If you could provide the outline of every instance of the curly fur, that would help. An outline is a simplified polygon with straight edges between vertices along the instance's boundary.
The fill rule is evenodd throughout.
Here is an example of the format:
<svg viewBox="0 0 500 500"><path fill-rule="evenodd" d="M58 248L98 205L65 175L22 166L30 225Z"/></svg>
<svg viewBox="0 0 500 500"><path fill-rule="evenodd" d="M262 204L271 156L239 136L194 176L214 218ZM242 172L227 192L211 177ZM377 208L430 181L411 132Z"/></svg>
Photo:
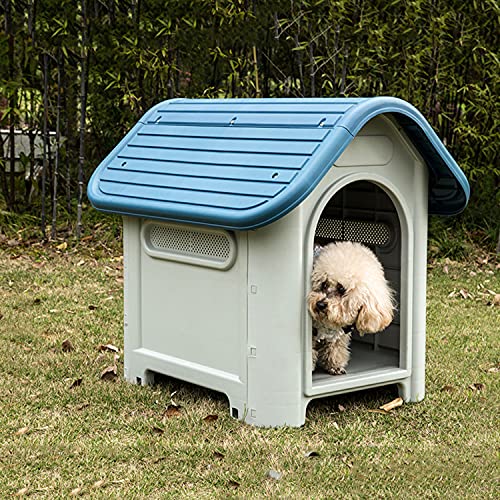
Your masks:
<svg viewBox="0 0 500 500"><path fill-rule="evenodd" d="M353 324L360 334L381 332L392 322L395 307L393 293L384 276L383 267L373 252L359 243L347 242L330 243L319 250L315 259L311 279L312 288L307 298L308 308L313 320L313 370L317 365L332 374L343 374L350 358L349 348L350 334L342 329Z"/></svg>

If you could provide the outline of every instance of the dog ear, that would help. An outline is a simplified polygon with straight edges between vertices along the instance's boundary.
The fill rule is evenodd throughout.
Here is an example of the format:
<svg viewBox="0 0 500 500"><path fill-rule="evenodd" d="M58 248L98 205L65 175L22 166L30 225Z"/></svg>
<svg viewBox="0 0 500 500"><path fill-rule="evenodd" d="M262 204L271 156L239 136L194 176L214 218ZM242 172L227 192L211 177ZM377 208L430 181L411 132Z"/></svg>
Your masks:
<svg viewBox="0 0 500 500"><path fill-rule="evenodd" d="M392 296L390 289L381 291L381 289L377 295L370 293L364 300L359 312L356 322L356 328L361 335L367 333L377 333L387 328L392 321L394 308Z"/></svg>

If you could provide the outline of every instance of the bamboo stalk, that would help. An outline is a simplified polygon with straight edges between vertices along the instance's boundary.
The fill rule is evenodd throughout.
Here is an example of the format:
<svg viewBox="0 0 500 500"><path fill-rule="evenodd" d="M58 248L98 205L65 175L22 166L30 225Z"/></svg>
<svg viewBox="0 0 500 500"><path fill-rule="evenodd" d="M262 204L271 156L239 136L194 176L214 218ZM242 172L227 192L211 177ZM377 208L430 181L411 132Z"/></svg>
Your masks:
<svg viewBox="0 0 500 500"><path fill-rule="evenodd" d="M64 145L65 153L64 157L65 167L65 185L66 207L69 215L71 212L71 173L70 150L68 146L70 138L68 111L68 107L67 90L68 92L67 78L64 57L61 68L62 96L62 107L64 111L64 125L65 133L64 131L65 140Z"/></svg>
<svg viewBox="0 0 500 500"><path fill-rule="evenodd" d="M49 68L48 53L43 53L43 74L44 78L43 97L44 108L43 113L43 161L42 172L41 201L41 229L44 240L46 237L46 185L47 163L48 139L48 76Z"/></svg>
<svg viewBox="0 0 500 500"><path fill-rule="evenodd" d="M80 118L79 149L78 172L78 192L77 215L76 238L80 239L82 232L82 208L84 184L85 140L86 109L87 97L87 86L88 54L87 47L88 39L87 32L88 26L86 0L81 0L82 18L82 27L81 66L80 99Z"/></svg>
<svg viewBox="0 0 500 500"><path fill-rule="evenodd" d="M345 95L346 85L347 66L348 62L349 50L349 45L344 46L344 53L341 77L340 92L341 95Z"/></svg>
<svg viewBox="0 0 500 500"><path fill-rule="evenodd" d="M309 44L309 48L310 76L310 89L311 97L315 97L315 76L316 72L315 70L314 49L314 42L312 39Z"/></svg>
<svg viewBox="0 0 500 500"><path fill-rule="evenodd" d="M253 45L253 58L255 77L256 97L260 97L259 79L259 75L257 61L257 52L256 47L257 46Z"/></svg>
<svg viewBox="0 0 500 500"><path fill-rule="evenodd" d="M26 180L26 184L25 201L27 205L31 205L31 196L33 188L33 177L35 166L35 149L36 129L34 113L34 95L32 90L30 97L30 102L29 125L28 129L29 147L29 169L28 179Z"/></svg>
<svg viewBox="0 0 500 500"><path fill-rule="evenodd" d="M6 200L8 200L9 195L8 194L8 190L6 174L6 165L4 160L5 156L4 151L4 143L7 141L0 134L0 180L2 188L2 191Z"/></svg>
<svg viewBox="0 0 500 500"><path fill-rule="evenodd" d="M15 185L15 117L14 111L17 107L16 90L10 89L9 104L10 109L9 116L9 163L10 167L9 172L9 191L7 199L7 205L10 210L14 210L16 198ZM14 35L12 25L12 4L11 0L5 0L5 27L8 43L8 73L10 82L13 83L15 70L15 46Z"/></svg>
<svg viewBox="0 0 500 500"><path fill-rule="evenodd" d="M33 185L35 169L35 143L37 132L35 109L36 108L33 88L30 93L30 104L28 133L29 141L29 167L30 169L27 182L25 196L25 203L29 206L32 202ZM35 24L37 0L32 0L28 10L28 32L31 43L33 54L35 54ZM33 70L29 77L33 87L35 87L36 75L36 70Z"/></svg>
<svg viewBox="0 0 500 500"><path fill-rule="evenodd" d="M52 194L52 215L51 234L51 238L55 239L56 235L57 217L57 200L58 180L60 156L60 129L61 107L61 60L62 54L61 49L59 49L57 59L57 97L56 120L56 141L55 162L53 171Z"/></svg>

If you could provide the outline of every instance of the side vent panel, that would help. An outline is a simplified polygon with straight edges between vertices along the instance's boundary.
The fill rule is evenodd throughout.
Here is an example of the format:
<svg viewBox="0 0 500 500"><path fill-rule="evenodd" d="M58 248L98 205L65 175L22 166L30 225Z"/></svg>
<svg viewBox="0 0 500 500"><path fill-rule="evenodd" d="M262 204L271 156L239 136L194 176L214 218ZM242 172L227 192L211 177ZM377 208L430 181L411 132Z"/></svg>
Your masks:
<svg viewBox="0 0 500 500"><path fill-rule="evenodd" d="M146 253L153 257L173 261L225 270L232 266L236 257L236 246L234 236L229 232L224 230L207 228L200 228L188 225L150 221L146 221L143 226L142 233L142 239Z"/></svg>

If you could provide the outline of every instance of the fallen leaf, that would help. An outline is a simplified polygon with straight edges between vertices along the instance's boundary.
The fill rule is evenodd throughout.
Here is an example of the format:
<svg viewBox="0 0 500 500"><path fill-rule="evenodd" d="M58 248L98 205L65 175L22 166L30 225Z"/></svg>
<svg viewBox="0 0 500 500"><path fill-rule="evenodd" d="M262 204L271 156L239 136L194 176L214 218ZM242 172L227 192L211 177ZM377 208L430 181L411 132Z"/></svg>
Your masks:
<svg viewBox="0 0 500 500"><path fill-rule="evenodd" d="M229 480L229 486L234 489L238 488L240 485L240 483L234 480Z"/></svg>
<svg viewBox="0 0 500 500"><path fill-rule="evenodd" d="M108 367L103 370L101 374L101 378L102 380L113 381L117 378L117 367L118 366L114 365Z"/></svg>
<svg viewBox="0 0 500 500"><path fill-rule="evenodd" d="M27 427L22 427L16 431L15 435L23 435L29 432L29 428Z"/></svg>
<svg viewBox="0 0 500 500"><path fill-rule="evenodd" d="M368 409L367 411L371 413L375 413L379 414L388 415L389 413L389 412L384 410L378 409Z"/></svg>
<svg viewBox="0 0 500 500"><path fill-rule="evenodd" d="M85 264L85 261L84 260L80 260L76 265L78 266L76 267L79 267Z"/></svg>
<svg viewBox="0 0 500 500"><path fill-rule="evenodd" d="M75 496L80 495L80 494L82 491L82 487L78 487L74 489L68 494L71 496Z"/></svg>
<svg viewBox="0 0 500 500"><path fill-rule="evenodd" d="M74 347L72 343L69 339L67 339L63 341L61 345L63 352L70 352L74 350Z"/></svg>
<svg viewBox="0 0 500 500"><path fill-rule="evenodd" d="M214 458L219 459L217 460L221 460L225 458L225 455L223 453L216 451L213 454Z"/></svg>
<svg viewBox="0 0 500 500"><path fill-rule="evenodd" d="M481 391L485 389L485 384L481 383L474 383L469 385L468 387L472 390L477 391Z"/></svg>
<svg viewBox="0 0 500 500"><path fill-rule="evenodd" d="M170 404L174 406L180 406L174 402L173 397L178 391L176 390L177 391L173 391L170 395Z"/></svg>
<svg viewBox="0 0 500 500"><path fill-rule="evenodd" d="M95 482L92 486L92 488L99 488L103 486L105 482L104 480L99 480Z"/></svg>
<svg viewBox="0 0 500 500"><path fill-rule="evenodd" d="M217 419L218 421L218 415L207 415L207 416L203 418L203 421L208 423L215 422Z"/></svg>
<svg viewBox="0 0 500 500"><path fill-rule="evenodd" d="M466 290L465 289L461 289L460 288L459 293L462 297L462 298L466 299L471 298L471 294Z"/></svg>
<svg viewBox="0 0 500 500"><path fill-rule="evenodd" d="M343 405L339 404L338 405L338 410L339 412L343 412L347 410L346 409Z"/></svg>
<svg viewBox="0 0 500 500"><path fill-rule="evenodd" d="M118 353L120 351L119 348L111 344L101 344L98 349L100 350L98 351L103 351L114 352Z"/></svg>
<svg viewBox="0 0 500 500"><path fill-rule="evenodd" d="M500 365L496 365L496 366L489 367L486 371L488 372L486 373L496 373L500 372Z"/></svg>
<svg viewBox="0 0 500 500"><path fill-rule="evenodd" d="M163 429L159 427L155 426L155 428L154 426L152 430L153 432L153 433L161 435L162 434L164 434L164 429Z"/></svg>
<svg viewBox="0 0 500 500"><path fill-rule="evenodd" d="M333 427L337 430L339 430L339 426L337 422L333 421L332 424Z"/></svg>
<svg viewBox="0 0 500 500"><path fill-rule="evenodd" d="M305 457L308 458L318 457L321 455L318 452L314 451L310 451L306 453L305 452Z"/></svg>
<svg viewBox="0 0 500 500"><path fill-rule="evenodd" d="M447 265L446 264L443 268L443 272L446 274L449 274L449 269Z"/></svg>
<svg viewBox="0 0 500 500"><path fill-rule="evenodd" d="M268 477L272 479L277 481L281 479L283 474L273 469L270 469L267 474Z"/></svg>
<svg viewBox="0 0 500 500"><path fill-rule="evenodd" d="M67 249L67 242L64 242L60 244L55 247L59 250L63 250Z"/></svg>
<svg viewBox="0 0 500 500"><path fill-rule="evenodd" d="M456 390L454 386L450 385L444 385L441 389L441 391L452 392L454 392Z"/></svg>
<svg viewBox="0 0 500 500"><path fill-rule="evenodd" d="M70 389L72 389L76 387L78 387L82 384L83 378L78 378L80 379L77 379L71 384Z"/></svg>
<svg viewBox="0 0 500 500"><path fill-rule="evenodd" d="M492 302L494 306L500 306L500 294L495 294L495 295Z"/></svg>
<svg viewBox="0 0 500 500"><path fill-rule="evenodd" d="M399 397L392 401L383 405L378 408L380 409L388 412L393 409L403 405L403 399Z"/></svg>
<svg viewBox="0 0 500 500"><path fill-rule="evenodd" d="M28 492L28 488L26 487L24 488L23 488L19 490L15 493L15 496L23 496Z"/></svg>
<svg viewBox="0 0 500 500"><path fill-rule="evenodd" d="M348 457L342 457L341 459L344 464L349 468L352 468L353 466L352 462L349 462L347 458Z"/></svg>
<svg viewBox="0 0 500 500"><path fill-rule="evenodd" d="M168 405L164 413L164 418L170 418L178 416L182 415L181 414L181 409L179 406L175 405Z"/></svg>

